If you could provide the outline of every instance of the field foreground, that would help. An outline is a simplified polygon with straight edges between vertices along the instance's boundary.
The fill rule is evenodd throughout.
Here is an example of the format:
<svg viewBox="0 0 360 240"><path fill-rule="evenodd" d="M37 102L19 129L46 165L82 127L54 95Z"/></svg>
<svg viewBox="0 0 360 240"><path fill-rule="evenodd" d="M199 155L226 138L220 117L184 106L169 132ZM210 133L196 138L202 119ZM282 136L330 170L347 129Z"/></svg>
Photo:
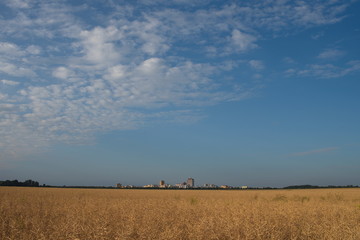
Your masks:
<svg viewBox="0 0 360 240"><path fill-rule="evenodd" d="M360 239L360 189L279 190L206 191L196 190L148 190L92 189L64 189L0 187L0 239L7 240L62 240L84 240L101 239L106 240L119 239L187 239L191 240L236 239Z"/></svg>

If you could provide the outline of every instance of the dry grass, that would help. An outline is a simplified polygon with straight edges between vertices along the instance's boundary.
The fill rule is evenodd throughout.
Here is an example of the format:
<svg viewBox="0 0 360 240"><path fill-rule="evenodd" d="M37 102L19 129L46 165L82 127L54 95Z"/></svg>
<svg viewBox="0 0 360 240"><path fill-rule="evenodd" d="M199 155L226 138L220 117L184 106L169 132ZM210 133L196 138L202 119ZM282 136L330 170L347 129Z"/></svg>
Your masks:
<svg viewBox="0 0 360 240"><path fill-rule="evenodd" d="M286 190L209 191L157 190L114 190L29 188L22 188L0 187L0 240L7 240L52 240L69 239L73 240L110 239L202 239L206 240L217 239L360 239L360 189Z"/></svg>

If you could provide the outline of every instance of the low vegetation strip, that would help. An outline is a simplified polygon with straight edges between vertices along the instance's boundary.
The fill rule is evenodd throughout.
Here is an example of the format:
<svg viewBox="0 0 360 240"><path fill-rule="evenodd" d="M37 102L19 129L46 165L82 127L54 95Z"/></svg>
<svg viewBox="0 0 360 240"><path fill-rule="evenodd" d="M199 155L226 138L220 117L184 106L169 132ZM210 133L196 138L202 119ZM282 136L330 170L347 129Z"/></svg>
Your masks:
<svg viewBox="0 0 360 240"><path fill-rule="evenodd" d="M360 189L332 189L280 190L219 191L143 190L86 189L36 188L12 187L0 187L0 239L15 240L67 239L74 240L94 240L161 239L206 240L219 239L360 239Z"/></svg>

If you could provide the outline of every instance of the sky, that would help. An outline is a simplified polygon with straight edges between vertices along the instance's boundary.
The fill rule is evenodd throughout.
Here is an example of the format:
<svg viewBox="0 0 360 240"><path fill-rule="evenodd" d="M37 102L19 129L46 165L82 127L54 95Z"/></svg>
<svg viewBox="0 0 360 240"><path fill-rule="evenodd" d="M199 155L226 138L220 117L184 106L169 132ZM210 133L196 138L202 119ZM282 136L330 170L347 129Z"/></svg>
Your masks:
<svg viewBox="0 0 360 240"><path fill-rule="evenodd" d="M36 180L42 184L59 185L88 185L109 186L118 183L135 185L156 184L161 180L173 184L185 181L189 177L194 177L196 186L208 183L222 185L264 187L279 187L301 184L326 185L360 185L360 2L356 0L267 1L153 0L120 1L106 0L88 1L0 0L0 179Z"/></svg>

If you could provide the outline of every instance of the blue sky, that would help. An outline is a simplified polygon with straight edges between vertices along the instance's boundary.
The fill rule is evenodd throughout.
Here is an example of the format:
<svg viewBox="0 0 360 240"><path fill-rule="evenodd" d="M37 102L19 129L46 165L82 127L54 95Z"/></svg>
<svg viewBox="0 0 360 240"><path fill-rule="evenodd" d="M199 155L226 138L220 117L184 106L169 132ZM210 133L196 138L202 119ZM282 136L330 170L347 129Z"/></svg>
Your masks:
<svg viewBox="0 0 360 240"><path fill-rule="evenodd" d="M205 183L258 186L283 186L299 184L337 185L360 184L360 78L360 2L351 0L313 1L199 1L193 0L153 1L66 1L3 0L0 5L0 179L33 179L43 183L55 185L112 185L118 182L136 185L154 184L162 179L173 184L184 181L188 177L194 177L198 186Z"/></svg>

